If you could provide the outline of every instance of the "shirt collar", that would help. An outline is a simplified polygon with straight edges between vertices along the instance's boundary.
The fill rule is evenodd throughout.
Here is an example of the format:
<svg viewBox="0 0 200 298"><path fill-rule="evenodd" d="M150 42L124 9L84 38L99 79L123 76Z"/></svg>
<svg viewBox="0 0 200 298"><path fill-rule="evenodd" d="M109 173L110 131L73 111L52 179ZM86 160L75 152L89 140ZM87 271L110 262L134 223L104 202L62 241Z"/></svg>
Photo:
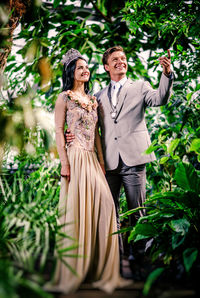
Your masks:
<svg viewBox="0 0 200 298"><path fill-rule="evenodd" d="M120 83L121 86L123 86L127 79L127 77L125 77L119 81L117 82ZM116 81L111 80L111 82L112 88L116 83Z"/></svg>

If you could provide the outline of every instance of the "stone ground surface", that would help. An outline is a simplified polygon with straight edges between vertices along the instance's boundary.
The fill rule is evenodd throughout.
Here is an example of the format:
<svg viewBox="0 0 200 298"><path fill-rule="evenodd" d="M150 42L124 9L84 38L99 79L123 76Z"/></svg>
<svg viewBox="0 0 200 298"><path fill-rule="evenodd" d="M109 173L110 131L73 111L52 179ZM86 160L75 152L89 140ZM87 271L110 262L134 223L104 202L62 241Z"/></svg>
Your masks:
<svg viewBox="0 0 200 298"><path fill-rule="evenodd" d="M144 282L138 281L133 281L133 283L131 286L121 289L117 289L110 295L98 290L94 289L88 284L83 284L80 288L76 293L67 295L63 294L57 294L53 296L56 298L146 298L144 297L153 298L195 298L197 297L194 290L189 289L183 289L179 287L172 286L168 284L164 284L154 287L150 292L148 296L144 296L142 293ZM129 267L129 263L126 259L123 262L123 270L124 276L129 279L133 279L132 273Z"/></svg>
<svg viewBox="0 0 200 298"><path fill-rule="evenodd" d="M104 292L93 289L87 285L82 286L76 293L68 295L61 294L59 295L55 295L55 298L146 298L144 297L153 298L196 298L195 292L192 290L170 289L164 289L166 290L159 289L155 289L147 296L142 295L143 283L139 282L135 282L132 286L125 289L116 289L113 294L110 295L105 293Z"/></svg>

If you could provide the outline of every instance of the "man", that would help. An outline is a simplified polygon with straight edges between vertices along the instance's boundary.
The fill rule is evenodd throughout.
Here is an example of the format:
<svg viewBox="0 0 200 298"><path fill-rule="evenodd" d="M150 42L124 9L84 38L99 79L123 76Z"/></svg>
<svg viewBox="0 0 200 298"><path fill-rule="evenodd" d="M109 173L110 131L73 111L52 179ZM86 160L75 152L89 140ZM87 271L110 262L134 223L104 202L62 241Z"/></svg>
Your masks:
<svg viewBox="0 0 200 298"><path fill-rule="evenodd" d="M170 92L172 87L173 75L171 71L170 52L168 49L168 57L161 57L159 60L163 68L163 72L158 89L154 90L148 82L140 81L133 81L126 77L127 69L127 60L122 46L115 46L106 50L103 56L103 62L104 68L109 75L111 80L110 84L96 94L98 102L99 123L101 130L101 137L105 163L106 167L106 176L116 207L118 227L119 227L119 201L120 189L123 184L129 209L133 209L141 206L145 200L146 194L145 186L146 184L146 173L145 164L156 159L154 153L148 155L142 154L151 144L144 117L146 107L160 106L166 104L170 96ZM130 216L131 225L135 225L136 221L144 213L141 211ZM67 138L68 143L74 138L71 134ZM130 259L134 257L130 254Z"/></svg>

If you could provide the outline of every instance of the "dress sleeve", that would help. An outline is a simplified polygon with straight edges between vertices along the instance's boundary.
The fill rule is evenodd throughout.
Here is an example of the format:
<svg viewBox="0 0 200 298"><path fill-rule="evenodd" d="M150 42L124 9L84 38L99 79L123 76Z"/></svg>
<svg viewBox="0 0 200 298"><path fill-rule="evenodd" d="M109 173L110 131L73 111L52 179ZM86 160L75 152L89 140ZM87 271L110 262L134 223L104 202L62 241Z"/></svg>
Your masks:
<svg viewBox="0 0 200 298"><path fill-rule="evenodd" d="M62 94L60 94L57 99L56 101L55 108L55 123L56 137L56 141L57 149L60 159L62 167L68 165L69 163L68 159L67 152L65 145L64 129L66 116L67 107L67 103L68 102L64 101L64 95Z"/></svg>
<svg viewBox="0 0 200 298"><path fill-rule="evenodd" d="M102 152L101 139L99 134L98 125L97 123L95 130L95 145L97 152L98 159L100 164L103 165L104 165L103 150Z"/></svg>

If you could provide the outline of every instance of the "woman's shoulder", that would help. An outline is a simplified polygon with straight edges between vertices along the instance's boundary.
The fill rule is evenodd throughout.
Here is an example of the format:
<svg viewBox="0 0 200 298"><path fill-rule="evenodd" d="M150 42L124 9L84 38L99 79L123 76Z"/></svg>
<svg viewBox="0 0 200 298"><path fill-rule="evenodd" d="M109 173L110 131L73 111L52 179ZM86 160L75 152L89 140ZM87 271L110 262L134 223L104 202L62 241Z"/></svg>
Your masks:
<svg viewBox="0 0 200 298"><path fill-rule="evenodd" d="M61 108L65 110L67 109L68 95L66 91L62 91L64 92L59 93L56 100L55 105L56 108Z"/></svg>
<svg viewBox="0 0 200 298"><path fill-rule="evenodd" d="M69 98L70 94L70 90L66 90L68 91L64 91L58 94L57 101L62 101L67 102L67 101Z"/></svg>

